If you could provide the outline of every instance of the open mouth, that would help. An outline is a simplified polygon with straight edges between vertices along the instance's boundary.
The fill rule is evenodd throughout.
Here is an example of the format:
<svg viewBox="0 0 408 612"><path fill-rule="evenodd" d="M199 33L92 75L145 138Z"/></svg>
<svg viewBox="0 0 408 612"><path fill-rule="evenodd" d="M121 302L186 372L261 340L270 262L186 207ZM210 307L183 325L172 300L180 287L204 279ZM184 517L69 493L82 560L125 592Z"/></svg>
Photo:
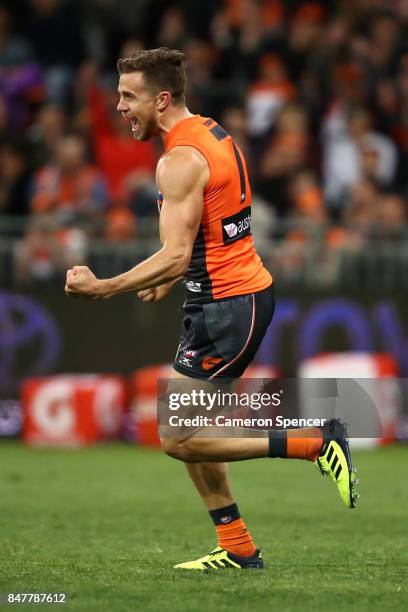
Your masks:
<svg viewBox="0 0 408 612"><path fill-rule="evenodd" d="M139 126L139 123L137 119L133 118L131 120L131 126L132 132L138 131L137 130Z"/></svg>

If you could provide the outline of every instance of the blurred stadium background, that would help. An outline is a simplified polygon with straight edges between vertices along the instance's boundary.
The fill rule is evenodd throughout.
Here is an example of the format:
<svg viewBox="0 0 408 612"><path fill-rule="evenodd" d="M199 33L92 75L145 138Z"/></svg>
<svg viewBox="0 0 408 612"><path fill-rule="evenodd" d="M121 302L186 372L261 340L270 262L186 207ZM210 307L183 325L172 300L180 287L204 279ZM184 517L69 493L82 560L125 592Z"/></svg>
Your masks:
<svg viewBox="0 0 408 612"><path fill-rule="evenodd" d="M79 475L76 485L69 474L72 464L89 479L88 455L26 449L5 439L24 437L26 444L85 445L107 437L154 444L155 380L174 356L180 324L181 287L164 304L144 305L131 295L92 304L67 300L63 290L66 268L85 263L101 278L118 274L154 252L158 248L155 166L161 151L159 142L136 143L118 113L116 60L138 49L165 46L184 50L189 60L188 109L219 121L245 152L253 187L253 230L257 247L276 282L278 305L273 324L259 352L253 376L276 373L293 378L307 364L318 378L321 355L342 355L338 375L408 377L408 42L408 0L223 0L190 1L138 0L12 0L0 3L0 459L8 459L5 484L8 511L24 505L27 479L39 484L30 488L31 502L48 524L60 522L41 503L64 494L64 483L82 492L88 489ZM184 495L189 483L169 459L112 445L92 456L99 477L121 497L107 466L112 460L121 472L136 458L151 477L181 479L175 490ZM400 471L406 447L372 452L374 466L389 460L391 497L400 505L407 496ZM26 530L26 547L16 548L20 564L11 582L0 582L0 589L21 583L25 558L31 577L41 523L39 516ZM388 441L407 439L406 408L403 403L389 415ZM99 599L91 599L87 609L133 609L128 601L103 607L104 586ZM47 471L48 458L56 463L59 484L52 494L52 474ZM238 490L254 468L237 467ZM398 584L385 594L398 610ZM148 511L145 500L137 498L141 522ZM202 511L192 494L188 500L199 518ZM386 557L387 542L376 544ZM115 516L113 492L108 510ZM45 568L49 552L40 549ZM103 495L99 488L90 504ZM155 545L145 554L158 555ZM365 460L369 480L371 464ZM285 602L285 582L280 593Z"/></svg>

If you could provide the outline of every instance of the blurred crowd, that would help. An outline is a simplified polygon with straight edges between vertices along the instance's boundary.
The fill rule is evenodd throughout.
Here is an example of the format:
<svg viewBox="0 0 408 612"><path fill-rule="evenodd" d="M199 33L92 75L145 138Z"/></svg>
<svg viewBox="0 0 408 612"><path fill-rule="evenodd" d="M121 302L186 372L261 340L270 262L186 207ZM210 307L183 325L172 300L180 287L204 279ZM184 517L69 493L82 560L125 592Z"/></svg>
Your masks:
<svg viewBox="0 0 408 612"><path fill-rule="evenodd" d="M127 124L118 113L116 58L128 56L138 49L165 46L184 50L189 60L188 109L218 120L244 151L250 171L256 209L254 215L264 252L273 236L276 245L285 245L285 267L295 266L313 237L330 250L361 250L369 243L405 240L408 202L408 89L408 0L340 0L334 1L280 0L209 0L205 2L148 0L12 0L0 2L0 214L24 218L26 230L16 249L16 271L21 283L32 277L45 280L72 263L85 262L89 241L100 238L120 244L133 241L142 231L146 220L156 216L154 170L162 149L160 142L134 142Z"/></svg>

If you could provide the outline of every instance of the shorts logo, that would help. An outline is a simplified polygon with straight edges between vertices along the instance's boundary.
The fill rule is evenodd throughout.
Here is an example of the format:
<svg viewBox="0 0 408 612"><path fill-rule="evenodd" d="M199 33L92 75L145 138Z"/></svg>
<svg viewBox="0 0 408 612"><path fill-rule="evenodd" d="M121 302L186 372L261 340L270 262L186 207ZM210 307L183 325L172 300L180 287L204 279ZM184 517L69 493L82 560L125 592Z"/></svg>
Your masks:
<svg viewBox="0 0 408 612"><path fill-rule="evenodd" d="M251 234L251 207L247 206L239 212L229 217L222 219L222 229L224 246L232 243Z"/></svg>
<svg viewBox="0 0 408 612"><path fill-rule="evenodd" d="M196 350L186 350L183 352L183 356L187 358L193 358L197 356L198 355L198 351Z"/></svg>
<svg viewBox="0 0 408 612"><path fill-rule="evenodd" d="M186 282L186 287L189 291L194 292L201 292L201 283L190 280Z"/></svg>
<svg viewBox="0 0 408 612"><path fill-rule="evenodd" d="M222 358L212 357L207 357L203 359L202 364L202 368L207 371L213 368L221 362L222 362Z"/></svg>
<svg viewBox="0 0 408 612"><path fill-rule="evenodd" d="M187 358L183 356L182 356L178 358L178 362L182 365L186 367L192 368L193 366L190 359Z"/></svg>

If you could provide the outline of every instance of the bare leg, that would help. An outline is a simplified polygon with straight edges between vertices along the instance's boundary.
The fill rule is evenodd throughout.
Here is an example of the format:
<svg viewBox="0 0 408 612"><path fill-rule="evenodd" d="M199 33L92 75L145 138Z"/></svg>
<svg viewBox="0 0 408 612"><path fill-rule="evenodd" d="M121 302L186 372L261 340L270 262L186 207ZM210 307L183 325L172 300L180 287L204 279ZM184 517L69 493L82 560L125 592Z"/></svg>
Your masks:
<svg viewBox="0 0 408 612"><path fill-rule="evenodd" d="M181 434L171 431L171 427L160 428L162 449L171 456L187 463L220 463L268 457L269 449L268 433L260 431L256 432L235 427L222 427L222 437L215 437L217 429L213 426L201 428L193 433L187 434L185 438L172 436ZM173 370L171 378L185 381L185 391L194 388L194 380ZM216 469L211 472L216 474Z"/></svg>
<svg viewBox="0 0 408 612"><path fill-rule="evenodd" d="M269 442L267 438L240 438L236 439L226 438L198 438L193 436L185 440L171 439L163 440L163 447L166 453L175 458L188 463L209 462L234 462L249 459L264 458L268 457L269 447Z"/></svg>
<svg viewBox="0 0 408 612"><path fill-rule="evenodd" d="M228 458L235 453L242 453L241 444L245 442L249 443L250 451L245 443L245 452L250 452L252 456L255 439L233 440L226 438L219 439L211 438L196 438L194 435L184 440L162 438L163 449L168 453L185 462L186 468L196 488L207 508L210 512L217 532L218 544L220 548L241 556L252 557L256 550L254 543L245 523L241 518L233 497L228 477L228 464L211 458L221 453L227 453ZM228 510L228 524L222 524L222 520L211 512L211 511ZM259 456L267 456L267 452L263 448L256 451L263 454ZM239 448L233 448L238 441ZM203 459L198 460L198 453ZM192 459L191 463L188 456ZM247 458L243 456L239 458Z"/></svg>
<svg viewBox="0 0 408 612"><path fill-rule="evenodd" d="M234 499L232 493L228 477L228 467L226 463L215 463L185 463L187 470L196 488L204 502L208 510L211 510L228 506L234 503Z"/></svg>

